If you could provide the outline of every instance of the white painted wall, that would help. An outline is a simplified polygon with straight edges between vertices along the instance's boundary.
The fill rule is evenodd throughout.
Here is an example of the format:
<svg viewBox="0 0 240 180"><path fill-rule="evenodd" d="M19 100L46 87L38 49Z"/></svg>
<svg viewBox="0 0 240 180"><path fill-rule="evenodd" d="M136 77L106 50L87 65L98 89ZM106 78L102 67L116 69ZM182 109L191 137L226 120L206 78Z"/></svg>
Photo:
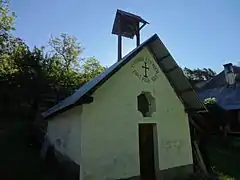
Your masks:
<svg viewBox="0 0 240 180"><path fill-rule="evenodd" d="M138 123L157 123L158 143L159 169L162 170L178 166L192 164L192 156L189 127L187 115L184 111L184 108L164 75L160 70L156 81L150 83L146 83L140 80L137 76L132 73L131 62L130 62L114 75L102 86L93 94L94 102L88 105L84 105L81 119L82 123L81 149L82 163L81 175L83 180L106 180L131 177L140 174L139 167L138 136ZM151 118L143 118L141 114L137 109L137 97L142 91L149 91L156 99L156 111ZM146 49L137 55L133 62L140 58L148 57L156 65L149 52ZM143 74L143 70L140 65L136 65L137 71ZM154 70L150 68L149 76L154 76Z"/></svg>
<svg viewBox="0 0 240 180"><path fill-rule="evenodd" d="M76 107L72 109L56 116L48 121L47 135L50 142L56 149L64 155L65 155L74 161L75 163L80 164L80 157L81 135L81 130L80 132L81 126L81 119L82 107Z"/></svg>

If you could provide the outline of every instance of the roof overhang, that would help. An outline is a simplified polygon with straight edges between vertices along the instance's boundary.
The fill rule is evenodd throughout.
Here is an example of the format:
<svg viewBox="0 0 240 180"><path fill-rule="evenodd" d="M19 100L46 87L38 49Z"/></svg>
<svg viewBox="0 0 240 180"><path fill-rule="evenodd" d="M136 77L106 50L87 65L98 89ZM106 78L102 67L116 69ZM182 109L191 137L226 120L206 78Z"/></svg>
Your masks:
<svg viewBox="0 0 240 180"><path fill-rule="evenodd" d="M112 34L124 36L124 37L133 39L136 34L137 30L137 28L142 29L148 22L141 18L141 17L128 12L123 11L118 9L116 13L116 14L112 30ZM139 27L139 23L143 24Z"/></svg>
<svg viewBox="0 0 240 180"><path fill-rule="evenodd" d="M176 94L183 104L187 112L203 112L207 110L203 104L185 76L182 70L177 64L165 46L157 35L155 34L132 51L119 61L114 64L108 68L102 73L87 83L76 91L76 92L42 114L43 117L46 118L52 117L58 113L63 112L74 106L93 102L89 98L94 92L114 74L119 70L135 56L144 48L148 48L149 51L153 56L155 60L167 78L170 84L174 90Z"/></svg>
<svg viewBox="0 0 240 180"><path fill-rule="evenodd" d="M148 48L149 50L153 55L161 70L162 70L169 82L184 105L186 110L189 111L193 111L197 112L202 111L206 111L206 109L202 102L200 100L197 94L190 84L183 72L182 70L175 61L170 53L160 39L161 38L156 38L153 42L149 44Z"/></svg>

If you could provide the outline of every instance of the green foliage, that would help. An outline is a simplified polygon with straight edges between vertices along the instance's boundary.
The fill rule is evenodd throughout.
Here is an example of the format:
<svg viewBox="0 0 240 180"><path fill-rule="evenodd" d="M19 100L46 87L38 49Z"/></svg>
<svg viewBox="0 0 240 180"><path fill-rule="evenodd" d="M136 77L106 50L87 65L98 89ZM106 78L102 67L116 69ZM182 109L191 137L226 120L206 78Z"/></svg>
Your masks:
<svg viewBox="0 0 240 180"><path fill-rule="evenodd" d="M215 175L216 174L217 175L219 180L235 180L235 178L224 173L218 171L214 168L212 169Z"/></svg>
<svg viewBox="0 0 240 180"><path fill-rule="evenodd" d="M96 59L92 57L84 59L80 57L84 49L74 36L70 36L67 34L63 33L58 37L54 37L56 38L50 37L49 44L51 48L50 55L51 53L51 72L50 70L51 75L55 74L55 76L62 87L76 87L85 83L90 80L94 77L102 72L105 68L101 66L100 62Z"/></svg>
<svg viewBox="0 0 240 180"><path fill-rule="evenodd" d="M9 0L0 0L0 33L1 35L5 33L11 31L9 30L14 30L14 26L13 28L15 17L16 17L15 13L10 10L9 5Z"/></svg>
<svg viewBox="0 0 240 180"><path fill-rule="evenodd" d="M1 60L0 69L1 87L0 91L1 97L1 107L4 107L3 111L8 112L10 111L16 114L20 112L26 111L25 113L29 115L33 115L37 113L38 109L38 105L44 101L44 95L51 95L55 100L51 103L46 105L46 108L49 108L59 101L73 92L82 85L103 71L104 69L96 59L92 58L86 59L81 67L82 71L77 68L69 67L67 70L63 64L62 64L60 59L55 56L51 56L44 52L43 49L39 49L35 47L31 52L27 46L18 45L11 54L3 54Z"/></svg>
<svg viewBox="0 0 240 180"><path fill-rule="evenodd" d="M194 80L199 81L208 80L212 78L216 75L216 72L209 68L207 68L199 69L199 68L191 70L191 69L185 67L183 70L184 73L189 80Z"/></svg>
<svg viewBox="0 0 240 180"><path fill-rule="evenodd" d="M75 90L94 77L103 71L104 69L95 58L89 58L82 61L82 66L73 66L78 60L78 56L75 54L71 55L71 52L76 54L77 50L69 50L66 54L67 60L59 54L50 52L48 53L44 52L44 47L39 48L35 48L31 51L26 44L19 39L9 36L9 40L6 40L8 44L3 50L0 55L0 77L1 81L0 96L0 104L2 108L1 111L7 115L14 114L19 117L24 114L33 118L38 113L40 104L44 104L45 110L51 107L58 102L75 91ZM46 96L50 96L50 102L46 102ZM66 48L76 46L68 44ZM74 62L69 58L74 57ZM77 40L72 42L76 45ZM80 49L81 47L75 48Z"/></svg>
<svg viewBox="0 0 240 180"><path fill-rule="evenodd" d="M76 37L63 33L58 37L51 37L49 41L50 51L46 53L44 47L39 48L35 47L31 50L20 38L12 36L10 32L15 29L14 28L15 13L10 10L8 0L0 0L0 86L1 84L0 93L0 107L1 114L12 115L19 117L26 115L33 118L39 111L44 111L40 107L47 109L74 92L78 88L91 79L103 71L105 68L101 66L100 62L94 58L89 58L85 59L81 57L83 50L81 43L79 43Z"/></svg>
<svg viewBox="0 0 240 180"><path fill-rule="evenodd" d="M9 5L9 0L0 0L0 55L1 53L1 52L5 45L6 47L8 43L6 40L8 39L9 32L12 30L14 30L15 17L16 17L15 13L10 10Z"/></svg>
<svg viewBox="0 0 240 180"><path fill-rule="evenodd" d="M223 173L219 173L218 176L219 176L219 180L235 180L235 178L224 174Z"/></svg>
<svg viewBox="0 0 240 180"><path fill-rule="evenodd" d="M189 81L193 88L197 89L198 87L196 85L197 83L209 80L213 78L216 74L216 72L209 68L198 69L194 69L192 70L188 68L185 67L183 70L183 71L185 75Z"/></svg>
<svg viewBox="0 0 240 180"><path fill-rule="evenodd" d="M101 65L99 61L93 57L89 57L91 58L87 58L84 62L82 66L83 81L84 80L86 82L90 80L94 77L98 75L106 69L102 66Z"/></svg>
<svg viewBox="0 0 240 180"><path fill-rule="evenodd" d="M205 100L204 98L204 103L205 105L214 104L216 103L216 98L206 98Z"/></svg>
<svg viewBox="0 0 240 180"><path fill-rule="evenodd" d="M204 101L204 103L208 111L207 115L206 119L207 118L210 125L211 125L212 131L219 131L220 129L220 127L225 127L223 126L227 125L228 121L227 115L227 111L226 111L221 107L217 104L217 99L215 98L206 98Z"/></svg>
<svg viewBox="0 0 240 180"><path fill-rule="evenodd" d="M69 36L68 34L64 33L63 33L58 37L51 37L49 41L49 44L52 49L53 56L58 59L59 59L62 64L66 70L69 70L69 68L74 67L78 67L79 65L80 56L83 51L83 49L81 45L74 36Z"/></svg>

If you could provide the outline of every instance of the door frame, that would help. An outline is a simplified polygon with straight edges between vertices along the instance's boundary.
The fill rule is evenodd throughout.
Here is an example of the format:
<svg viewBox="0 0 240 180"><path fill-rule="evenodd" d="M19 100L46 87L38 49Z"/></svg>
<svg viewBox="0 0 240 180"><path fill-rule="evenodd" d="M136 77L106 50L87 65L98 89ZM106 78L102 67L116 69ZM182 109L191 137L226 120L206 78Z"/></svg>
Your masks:
<svg viewBox="0 0 240 180"><path fill-rule="evenodd" d="M159 153L158 148L159 150L158 141L158 136L157 127L157 123L147 122L145 123L138 123L138 149L139 165L139 171L140 169L140 146L139 142L140 138L139 131L140 125L142 125L147 124L152 125L153 139L153 147L154 163L154 167L155 179L158 179L159 175L159 170L160 172L159 165L159 156L158 151ZM141 175L141 170L140 172L140 177Z"/></svg>

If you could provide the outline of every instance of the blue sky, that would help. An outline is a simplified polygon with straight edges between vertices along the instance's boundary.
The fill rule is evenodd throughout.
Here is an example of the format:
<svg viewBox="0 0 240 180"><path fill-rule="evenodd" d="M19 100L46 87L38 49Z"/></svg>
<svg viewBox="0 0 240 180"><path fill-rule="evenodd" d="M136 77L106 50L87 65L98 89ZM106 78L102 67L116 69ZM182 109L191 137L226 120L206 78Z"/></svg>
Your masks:
<svg viewBox="0 0 240 180"><path fill-rule="evenodd" d="M197 68L208 67L212 68L217 71L222 70L222 64L229 62L236 64L240 59L240 1L238 0L154 0L123 0L119 1L109 0L87 0L83 1L79 0L12 0L12 9L17 13L16 30L14 34L22 38L31 46L37 46L46 45L50 35L57 36L62 32L76 36L85 48L84 57L94 56L104 65L110 65L117 61L117 37L111 34L115 13L117 8L134 13L141 16L150 23L141 31L141 42L155 33L157 33L175 59L181 67ZM135 41L124 39L123 44L123 54L125 54L135 47Z"/></svg>

